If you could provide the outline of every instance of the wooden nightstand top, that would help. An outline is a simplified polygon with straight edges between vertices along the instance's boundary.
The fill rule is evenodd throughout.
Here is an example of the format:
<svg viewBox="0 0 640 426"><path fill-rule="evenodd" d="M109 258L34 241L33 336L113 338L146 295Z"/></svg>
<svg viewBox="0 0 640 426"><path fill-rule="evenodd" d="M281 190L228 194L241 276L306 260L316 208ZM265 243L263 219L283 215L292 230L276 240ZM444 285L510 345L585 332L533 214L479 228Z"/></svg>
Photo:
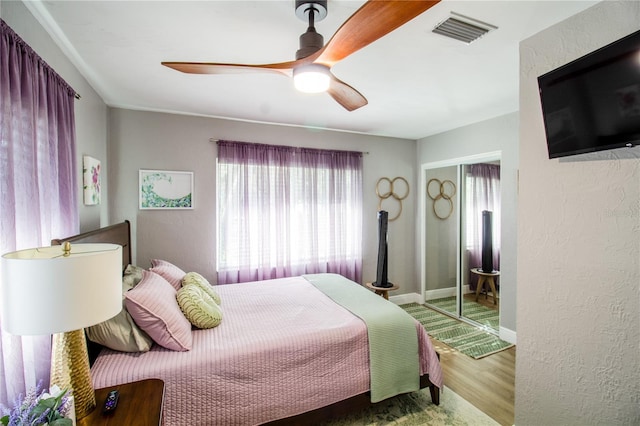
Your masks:
<svg viewBox="0 0 640 426"><path fill-rule="evenodd" d="M124 426L157 426L162 424L162 414L164 395L164 382L159 379L147 379L139 381L96 390L96 408L87 416L77 421L77 426ZM117 407L113 413L105 416L102 412L103 405L108 393L114 389L119 391L119 398Z"/></svg>

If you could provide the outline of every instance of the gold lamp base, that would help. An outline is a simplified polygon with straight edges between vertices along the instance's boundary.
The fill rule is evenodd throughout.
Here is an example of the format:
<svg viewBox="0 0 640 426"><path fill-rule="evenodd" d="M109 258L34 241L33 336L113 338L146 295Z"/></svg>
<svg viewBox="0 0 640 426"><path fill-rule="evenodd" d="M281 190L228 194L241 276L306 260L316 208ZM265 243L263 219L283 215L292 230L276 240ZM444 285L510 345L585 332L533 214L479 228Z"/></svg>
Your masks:
<svg viewBox="0 0 640 426"><path fill-rule="evenodd" d="M52 346L52 356L50 384L57 385L63 390L70 390L74 398L76 419L80 419L88 415L96 407L95 393L91 378L88 354L84 330L77 330L68 332L54 334Z"/></svg>

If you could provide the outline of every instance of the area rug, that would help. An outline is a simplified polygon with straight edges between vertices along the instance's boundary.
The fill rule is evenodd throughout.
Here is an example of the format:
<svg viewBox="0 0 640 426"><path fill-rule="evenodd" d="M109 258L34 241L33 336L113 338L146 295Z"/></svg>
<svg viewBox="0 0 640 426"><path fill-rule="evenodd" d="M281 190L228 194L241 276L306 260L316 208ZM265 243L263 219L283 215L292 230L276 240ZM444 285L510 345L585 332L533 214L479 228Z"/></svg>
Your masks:
<svg viewBox="0 0 640 426"><path fill-rule="evenodd" d="M489 308L472 300L464 298L463 301L463 315L468 318L484 326L490 327L497 332L499 331L499 310ZM454 296L430 300L427 303L447 312L456 312L456 297Z"/></svg>
<svg viewBox="0 0 640 426"><path fill-rule="evenodd" d="M471 426L498 425L494 420L448 388L444 387L440 397L440 405L436 406L431 401L428 388L415 392L398 396L381 402L367 409L336 421L325 423L331 426L341 426L362 425L370 426L393 425L403 425L407 426L430 425L436 426L445 425L463 426L467 425Z"/></svg>
<svg viewBox="0 0 640 426"><path fill-rule="evenodd" d="M435 339L448 345L458 351L475 359L479 359L512 347L514 345L499 338L485 329L470 325L428 308L425 306L414 303L399 305L422 324L429 335Z"/></svg>

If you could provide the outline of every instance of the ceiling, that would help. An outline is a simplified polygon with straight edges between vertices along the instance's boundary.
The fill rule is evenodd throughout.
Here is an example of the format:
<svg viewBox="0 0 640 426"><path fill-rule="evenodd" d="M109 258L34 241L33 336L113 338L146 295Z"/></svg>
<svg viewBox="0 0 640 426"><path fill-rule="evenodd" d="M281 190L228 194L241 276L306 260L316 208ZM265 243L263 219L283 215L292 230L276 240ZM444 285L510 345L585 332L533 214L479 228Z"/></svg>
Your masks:
<svg viewBox="0 0 640 426"><path fill-rule="evenodd" d="M335 76L360 91L368 100L368 105L349 113L326 94L303 94L294 89L291 79L277 74L199 75L185 74L160 65L161 61L219 62L253 64L281 62L295 59L299 36L306 31L307 23L295 16L294 1L89 1L46 0L24 2L98 93L109 106L130 109L169 112L256 122L315 127L382 136L417 139L518 110L519 42L524 39L593 5L597 1L470 1L444 0L398 29L349 56L332 67ZM452 11L499 27L469 45L431 32L434 27L450 16ZM328 16L314 26L327 42L342 23L362 5L363 1L328 0Z"/></svg>

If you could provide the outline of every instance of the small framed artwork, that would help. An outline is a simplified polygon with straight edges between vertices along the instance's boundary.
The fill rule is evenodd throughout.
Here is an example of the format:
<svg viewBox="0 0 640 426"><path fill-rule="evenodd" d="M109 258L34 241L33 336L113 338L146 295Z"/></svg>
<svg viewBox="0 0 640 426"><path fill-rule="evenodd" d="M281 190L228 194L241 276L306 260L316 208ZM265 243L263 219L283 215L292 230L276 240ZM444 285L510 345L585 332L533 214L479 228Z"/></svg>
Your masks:
<svg viewBox="0 0 640 426"><path fill-rule="evenodd" d="M139 209L193 209L193 190L194 176L193 172L179 171L139 170Z"/></svg>
<svg viewBox="0 0 640 426"><path fill-rule="evenodd" d="M96 205L100 204L101 198L101 180L100 182L101 165L100 161L90 156L83 156L83 200L85 205Z"/></svg>

